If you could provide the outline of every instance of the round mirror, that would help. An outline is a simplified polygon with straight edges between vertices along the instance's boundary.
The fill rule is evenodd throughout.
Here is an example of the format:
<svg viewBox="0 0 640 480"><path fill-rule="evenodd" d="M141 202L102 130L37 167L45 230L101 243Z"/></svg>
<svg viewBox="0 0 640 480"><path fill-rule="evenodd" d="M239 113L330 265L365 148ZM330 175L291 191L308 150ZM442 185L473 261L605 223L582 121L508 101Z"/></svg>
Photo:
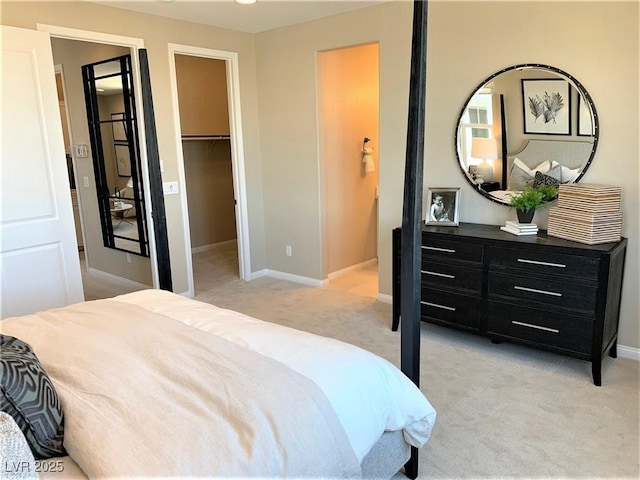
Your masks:
<svg viewBox="0 0 640 480"><path fill-rule="evenodd" d="M484 80L467 99L459 116L455 142L457 159L463 174L476 191L495 202L508 206L512 194L522 190L528 185L532 186L578 182L590 165L596 150L599 130L597 112L590 96L575 78L558 68L539 64L522 64L503 69Z"/></svg>

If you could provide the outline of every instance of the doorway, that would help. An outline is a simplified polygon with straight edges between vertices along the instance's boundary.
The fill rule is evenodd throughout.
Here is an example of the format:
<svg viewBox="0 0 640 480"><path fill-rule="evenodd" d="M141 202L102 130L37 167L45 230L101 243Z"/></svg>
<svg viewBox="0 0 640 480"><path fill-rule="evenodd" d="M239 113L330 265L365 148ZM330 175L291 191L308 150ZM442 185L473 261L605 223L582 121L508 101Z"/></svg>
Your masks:
<svg viewBox="0 0 640 480"><path fill-rule="evenodd" d="M330 288L336 288L367 296L378 297L378 274L377 270L378 246L377 236L378 225L379 77L379 49L376 43L319 52L317 59L320 162L322 167L323 255L324 270Z"/></svg>
<svg viewBox="0 0 640 480"><path fill-rule="evenodd" d="M72 188L72 196L77 202L77 213L81 220L80 225L76 222L79 249L78 254L82 270L84 295L86 300L108 297L157 285L157 270L155 262L155 246L150 241L149 250L151 258L104 248L97 199L95 177L92 162L85 102L81 65L121 55L130 55L135 65L134 72L137 77L137 49L143 46L137 39L110 36L103 39L101 34L51 26L38 26L50 34L51 48L54 60L63 74L63 85L65 113L68 118L68 137L64 146L68 148L71 162L70 184ZM146 179L148 175L146 164L146 151L142 143L141 158L144 165L141 175ZM133 84L139 96L139 78ZM62 125L67 124L62 117Z"/></svg>
<svg viewBox="0 0 640 480"><path fill-rule="evenodd" d="M176 136L181 147L178 151L178 164L183 210L185 242L188 248L186 261L189 287L188 295L192 296L215 283L250 279L249 237L240 112L238 61L236 53L181 45L169 44L174 110L177 114L176 125ZM206 283L196 285L197 279L206 278Z"/></svg>

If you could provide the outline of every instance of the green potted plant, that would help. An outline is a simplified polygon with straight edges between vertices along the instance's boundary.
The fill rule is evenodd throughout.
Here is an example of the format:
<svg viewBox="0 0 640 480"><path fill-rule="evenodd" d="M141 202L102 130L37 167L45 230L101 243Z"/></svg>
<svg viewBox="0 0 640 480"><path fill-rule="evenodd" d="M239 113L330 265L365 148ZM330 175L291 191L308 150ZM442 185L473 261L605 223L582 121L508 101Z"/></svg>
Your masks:
<svg viewBox="0 0 640 480"><path fill-rule="evenodd" d="M544 205L549 201L554 199L558 193L558 187L549 185L542 185L535 188L531 186L527 186L520 192L513 194L510 199L510 205L516 209L517 216L520 223L531 223L536 209Z"/></svg>

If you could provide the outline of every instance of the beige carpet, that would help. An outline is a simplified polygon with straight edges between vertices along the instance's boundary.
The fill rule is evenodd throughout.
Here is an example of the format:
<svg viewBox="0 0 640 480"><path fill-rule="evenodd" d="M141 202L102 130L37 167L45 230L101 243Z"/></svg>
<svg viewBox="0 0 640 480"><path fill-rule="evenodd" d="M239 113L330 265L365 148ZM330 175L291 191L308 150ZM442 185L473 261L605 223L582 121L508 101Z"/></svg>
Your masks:
<svg viewBox="0 0 640 480"><path fill-rule="evenodd" d="M420 451L420 478L639 478L640 363L626 359L607 359L603 369L603 387L595 387L591 380L590 363L534 349L503 343L495 346L488 339L422 323L421 389L438 411L438 420L431 439ZM239 281L234 248L232 244L226 252L210 251L195 255L196 298L273 322L346 341L376 353L398 365L400 335L390 330L392 307L370 297L337 288L314 288L268 278L245 282Z"/></svg>

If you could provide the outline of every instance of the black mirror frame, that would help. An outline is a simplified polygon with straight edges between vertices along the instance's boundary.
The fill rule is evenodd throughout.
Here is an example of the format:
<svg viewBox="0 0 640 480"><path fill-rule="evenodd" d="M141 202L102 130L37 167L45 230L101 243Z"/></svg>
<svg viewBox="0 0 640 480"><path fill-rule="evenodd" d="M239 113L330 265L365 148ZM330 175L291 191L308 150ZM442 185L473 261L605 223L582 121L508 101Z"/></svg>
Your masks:
<svg viewBox="0 0 640 480"><path fill-rule="evenodd" d="M473 186L474 190L489 200L503 206L509 207L509 205L497 199L482 189L470 179L462 165L458 149L459 133L459 126L468 104L478 91L481 88L497 76L506 72L519 69L536 68L550 71L563 76L572 83L588 104L593 114L594 127L593 142L592 150L588 159L577 178L573 181L576 183L580 180L588 169L595 155L599 139L599 120L596 108L591 96L580 82L574 77L565 71L559 68L543 64L535 63L525 63L504 68L486 78L478 84L471 94L467 97L459 114L455 125L454 142L454 149L456 156L458 166L465 179ZM506 150L506 135L503 134L502 145L504 153ZM504 125L504 110L502 107L500 114Z"/></svg>

